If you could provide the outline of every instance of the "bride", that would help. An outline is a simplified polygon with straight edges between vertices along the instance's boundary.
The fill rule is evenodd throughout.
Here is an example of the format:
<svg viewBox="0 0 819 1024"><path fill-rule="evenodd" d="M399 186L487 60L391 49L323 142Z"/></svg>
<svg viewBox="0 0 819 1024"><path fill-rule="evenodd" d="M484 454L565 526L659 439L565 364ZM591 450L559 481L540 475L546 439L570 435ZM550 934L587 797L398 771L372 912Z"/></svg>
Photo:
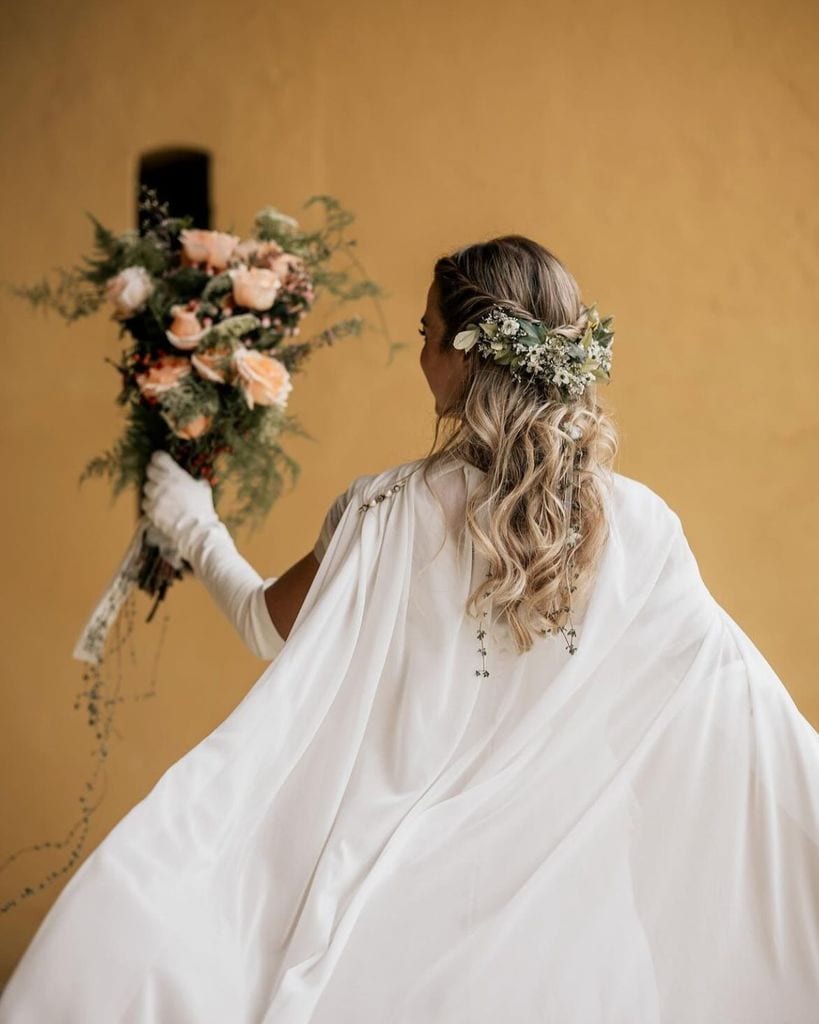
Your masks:
<svg viewBox="0 0 819 1024"><path fill-rule="evenodd" d="M420 364L436 400L436 437L428 456L354 479L328 510L314 549L280 575L263 578L242 558L215 511L208 483L194 480L164 452L154 453L144 493L144 509L156 529L189 563L246 644L269 664L230 716L173 765L86 859L55 901L0 998L1 1024L623 1024L809 1024L819 1008L819 739L763 656L705 587L678 515L646 485L613 471L617 433L595 392L609 370L613 330L579 299L577 284L553 253L514 234L466 247L436 261L422 321Z"/></svg>

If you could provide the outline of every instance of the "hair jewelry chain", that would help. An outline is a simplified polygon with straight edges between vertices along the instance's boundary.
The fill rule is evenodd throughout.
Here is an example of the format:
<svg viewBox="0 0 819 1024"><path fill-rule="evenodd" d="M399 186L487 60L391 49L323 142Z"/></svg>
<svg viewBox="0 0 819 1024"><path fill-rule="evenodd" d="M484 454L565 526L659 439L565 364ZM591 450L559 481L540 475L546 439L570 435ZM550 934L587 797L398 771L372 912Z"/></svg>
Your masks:
<svg viewBox="0 0 819 1024"><path fill-rule="evenodd" d="M576 581L579 574L574 565L574 553L581 536L581 505L579 498L575 502L575 478L578 474L582 460L583 451L582 447L577 447L571 464L566 472L563 491L564 497L564 512L567 529L565 552L565 570L568 601L563 610L567 612L567 626L558 627L567 644L568 653L575 654L578 648L575 642L576 631L571 615L572 610L571 595L577 589ZM579 429L572 424L566 429L575 441L580 435ZM572 519L575 508L577 512L577 526L573 525ZM580 485L578 475L577 492Z"/></svg>
<svg viewBox="0 0 819 1024"><path fill-rule="evenodd" d="M475 670L475 676L487 678L490 674L486 667L486 652L485 639L486 635L485 622L488 610L484 609L478 624L477 633L477 637L479 644L478 651L481 655L481 668ZM491 597L491 592L486 590L483 597ZM486 574L487 578L491 577L491 570L488 570Z"/></svg>
<svg viewBox="0 0 819 1024"><path fill-rule="evenodd" d="M612 315L600 320L595 305L583 306L579 320L585 316L586 324L581 336L578 322L549 329L542 321L510 314L499 304L494 304L478 323L470 323L454 337L453 347L468 352L474 345L484 358L492 358L496 363L508 366L513 377L518 381L527 377L543 384L556 386L564 400L568 401L583 395L588 384L596 380L610 381L610 375L614 332L611 327Z"/></svg>

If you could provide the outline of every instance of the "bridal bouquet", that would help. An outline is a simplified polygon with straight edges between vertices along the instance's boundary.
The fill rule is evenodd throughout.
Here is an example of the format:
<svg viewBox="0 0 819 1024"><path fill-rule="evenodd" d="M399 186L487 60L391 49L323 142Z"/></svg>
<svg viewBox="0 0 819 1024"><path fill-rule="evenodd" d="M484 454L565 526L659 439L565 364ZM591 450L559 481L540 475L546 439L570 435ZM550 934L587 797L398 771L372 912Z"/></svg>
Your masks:
<svg viewBox="0 0 819 1024"><path fill-rule="evenodd" d="M286 410L294 376L314 350L347 335L360 334L365 322L357 316L337 322L307 341L294 341L322 288L343 301L382 294L348 251L356 243L343 237L352 216L328 195L312 196L304 206L322 202L326 221L320 231L302 231L297 220L269 206L256 213L251 236L195 228L190 217L171 217L152 190L143 188L139 198L139 228L116 235L88 214L94 225L94 254L75 269L58 268L59 282L12 288L34 305L53 309L69 322L107 307L124 343L118 361L109 360L117 371L119 386L116 402L125 408L125 428L113 447L89 461L80 477L108 476L115 494L132 485L140 497L151 452L162 447L193 476L210 481L217 504L225 483L233 489L236 509L222 517L232 530L249 519L261 521L281 491L284 470L295 480L299 468L278 443L284 431L307 436ZM191 570L143 515L122 561L75 647L74 658L99 663L107 632L133 584L154 598L149 621L172 582ZM330 269L331 259L341 250L348 255L357 279L346 269Z"/></svg>

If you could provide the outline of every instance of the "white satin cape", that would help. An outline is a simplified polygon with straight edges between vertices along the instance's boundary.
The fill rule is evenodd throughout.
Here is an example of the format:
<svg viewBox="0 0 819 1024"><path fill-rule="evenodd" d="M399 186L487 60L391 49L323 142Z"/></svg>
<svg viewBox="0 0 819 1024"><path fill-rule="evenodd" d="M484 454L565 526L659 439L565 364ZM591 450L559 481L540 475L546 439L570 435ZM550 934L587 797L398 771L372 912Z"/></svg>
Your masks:
<svg viewBox="0 0 819 1024"><path fill-rule="evenodd" d="M328 547L286 645L226 720L175 763L83 862L47 914L0 999L1 1024L565 1024L815 1024L819 1015L819 738L757 648L708 592L675 512L646 485L615 472L610 479L610 533L572 657L561 637L541 638L520 656L497 628L485 638L487 677L482 676L475 620L464 613L465 597L486 571L468 539L456 544L466 490L481 472L460 462L438 469L434 482L449 525L421 479L417 461L354 479L322 529Z"/></svg>

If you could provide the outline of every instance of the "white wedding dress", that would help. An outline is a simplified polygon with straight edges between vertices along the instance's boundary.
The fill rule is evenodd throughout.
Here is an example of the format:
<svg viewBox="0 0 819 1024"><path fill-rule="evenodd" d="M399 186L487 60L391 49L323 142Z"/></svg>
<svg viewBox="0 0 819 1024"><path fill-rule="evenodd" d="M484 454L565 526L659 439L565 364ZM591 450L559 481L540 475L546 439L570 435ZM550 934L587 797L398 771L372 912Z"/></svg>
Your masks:
<svg viewBox="0 0 819 1024"><path fill-rule="evenodd" d="M317 548L322 562L285 646L226 720L171 767L87 858L57 898L0 998L1 1024L630 1024L815 1024L819 1019L819 738L757 648L707 591L676 513L646 485L615 472L610 479L610 532L589 604L576 621L578 652L570 656L562 637L540 638L521 656L497 623L487 632L484 655L464 599L486 572L467 535L457 544L466 493L482 474L460 461L436 469L433 496L420 478L420 460L357 478L330 509Z"/></svg>

